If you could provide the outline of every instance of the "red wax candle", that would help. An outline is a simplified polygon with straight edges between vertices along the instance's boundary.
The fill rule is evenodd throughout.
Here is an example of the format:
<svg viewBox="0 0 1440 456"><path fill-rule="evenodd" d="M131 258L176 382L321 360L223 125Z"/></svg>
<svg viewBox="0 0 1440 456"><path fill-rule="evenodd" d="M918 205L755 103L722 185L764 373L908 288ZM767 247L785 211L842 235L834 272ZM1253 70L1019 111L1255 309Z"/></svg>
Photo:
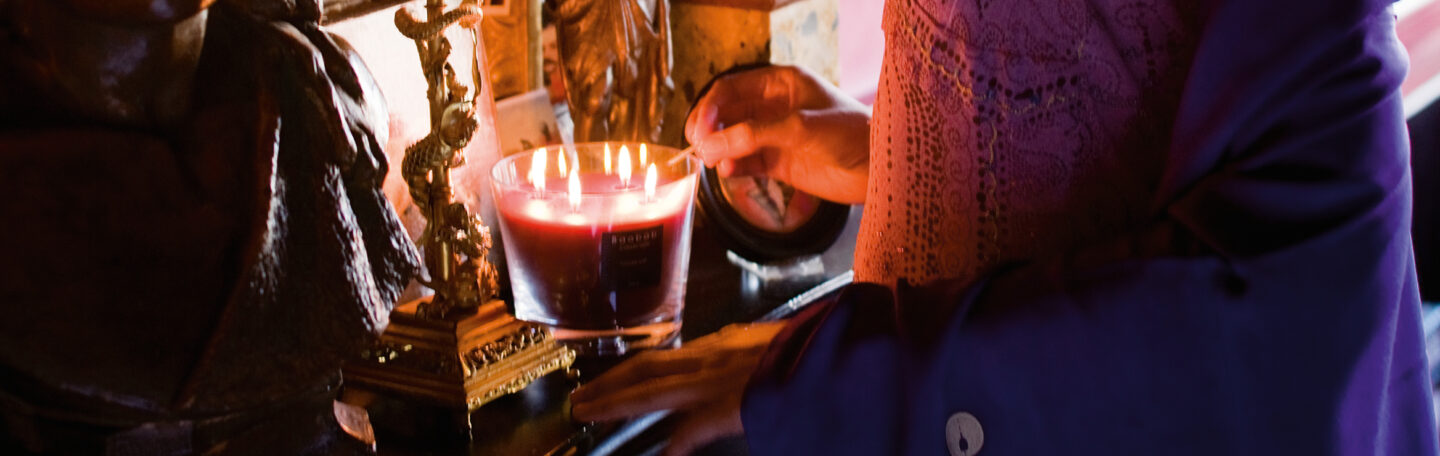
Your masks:
<svg viewBox="0 0 1440 456"><path fill-rule="evenodd" d="M667 156L650 147L649 159L658 165L652 191L645 190L645 163L636 163L634 179L622 184L621 172L605 173L601 166L603 149L595 145L581 145L571 158L559 159L552 150L548 159L528 160L525 154L500 161L494 174L496 206L519 319L552 325L563 340L563 329L591 336L642 328L648 333L659 330L672 338L679 326L688 266L693 197L698 163L687 161L671 166L659 161ZM540 177L529 171L527 164L571 162L572 172L549 170Z"/></svg>

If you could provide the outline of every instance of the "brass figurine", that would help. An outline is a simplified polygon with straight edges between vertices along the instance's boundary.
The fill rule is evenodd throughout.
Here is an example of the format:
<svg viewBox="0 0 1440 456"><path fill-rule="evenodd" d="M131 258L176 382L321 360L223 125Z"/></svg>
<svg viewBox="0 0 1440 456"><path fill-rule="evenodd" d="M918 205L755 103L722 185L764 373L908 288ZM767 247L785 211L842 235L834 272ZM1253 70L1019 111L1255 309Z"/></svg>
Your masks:
<svg viewBox="0 0 1440 456"><path fill-rule="evenodd" d="M435 290L434 298L420 305L417 311L422 318L444 318L455 312L472 313L481 304L492 297L498 287L496 269L485 259L492 245L488 228L462 203L456 201L450 183L450 169L464 165L463 150L478 127L470 88L461 82L448 62L451 46L443 31L456 23L474 28L482 18L480 7L465 3L446 13L442 0L429 0L427 5L428 21L417 19L410 7L396 11L396 25L403 35L415 41L427 82L432 124L432 132L406 150L401 171L415 203L428 222L417 243L422 248L430 280L420 279L421 283Z"/></svg>
<svg viewBox="0 0 1440 456"><path fill-rule="evenodd" d="M668 0L549 0L557 25L557 35L576 142L611 140L636 141L658 143L666 104L674 91L670 77L671 55Z"/></svg>
<svg viewBox="0 0 1440 456"><path fill-rule="evenodd" d="M482 9L470 0L447 12L443 0L427 0L423 14L409 7L398 10L394 21L401 34L415 42L428 88L431 132L406 149L401 171L417 208L427 221L418 241L430 277L419 282L435 291L434 295L397 306L377 344L345 367L347 399L359 403L396 400L408 404L415 399L439 407L457 419L455 430L469 438L469 412L496 398L517 391L550 372L569 368L576 353L558 344L547 329L535 324L519 321L508 313L504 302L493 299L497 288L497 270L486 260L492 245L490 230L464 203L457 201L452 187L451 170L465 164L464 150L483 123L493 121L482 114L492 111L482 61L472 62L474 70L467 82L448 62L452 47L444 31L456 23L476 33L482 17ZM476 59L481 60L483 44L476 35Z"/></svg>

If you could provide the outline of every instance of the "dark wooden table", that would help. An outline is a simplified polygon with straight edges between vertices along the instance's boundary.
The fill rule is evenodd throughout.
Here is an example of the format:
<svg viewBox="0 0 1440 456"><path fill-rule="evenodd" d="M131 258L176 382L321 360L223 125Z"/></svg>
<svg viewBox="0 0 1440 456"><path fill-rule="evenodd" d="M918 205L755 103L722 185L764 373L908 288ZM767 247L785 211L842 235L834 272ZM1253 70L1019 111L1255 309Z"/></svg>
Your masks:
<svg viewBox="0 0 1440 456"><path fill-rule="evenodd" d="M457 454L522 456L533 455L595 454L634 455L657 454L663 447L672 424L664 412L623 423L572 423L568 415L568 393L579 383L558 373L539 379L524 390L486 405L471 414L472 437L469 443L407 440L386 435L385 430L377 425L378 451L383 455ZM727 324L759 320L799 295L851 270L861 209L852 209L846 228L837 241L804 271L795 266L768 280L735 264L716 238L717 234L698 217L693 234L690 266L683 317L682 340L691 340L716 331ZM580 358L575 365L581 372L579 382L594 377L618 362L613 358ZM740 439L729 439L700 450L701 454L745 454L745 445Z"/></svg>

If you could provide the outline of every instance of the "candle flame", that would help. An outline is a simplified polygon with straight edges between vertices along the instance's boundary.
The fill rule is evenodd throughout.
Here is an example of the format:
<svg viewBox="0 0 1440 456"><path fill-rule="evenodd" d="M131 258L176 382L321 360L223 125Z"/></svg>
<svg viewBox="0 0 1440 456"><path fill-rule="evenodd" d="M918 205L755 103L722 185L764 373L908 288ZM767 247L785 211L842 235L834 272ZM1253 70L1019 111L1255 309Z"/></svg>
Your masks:
<svg viewBox="0 0 1440 456"><path fill-rule="evenodd" d="M559 172L561 178L565 178L570 168L566 164L565 152L563 149L557 152L557 168Z"/></svg>
<svg viewBox="0 0 1440 456"><path fill-rule="evenodd" d="M609 143L604 144L604 148L603 165L605 174L608 175L612 174L612 159L611 157L612 153Z"/></svg>
<svg viewBox="0 0 1440 456"><path fill-rule="evenodd" d="M657 169L655 164L651 163L648 167L646 173L644 185L644 190L647 201L652 201L655 199L657 180Z"/></svg>
<svg viewBox="0 0 1440 456"><path fill-rule="evenodd" d="M632 171L632 165L628 149L625 145L621 145L619 149L619 155L617 164L620 183L621 187L628 187L630 182Z"/></svg>
<svg viewBox="0 0 1440 456"><path fill-rule="evenodd" d="M647 157L648 153L647 152L647 148L646 144L642 143L639 147L639 164L644 165L648 163Z"/></svg>
<svg viewBox="0 0 1440 456"><path fill-rule="evenodd" d="M546 184L545 173L547 150L542 147L534 152L532 156L532 161L529 174L529 179L536 190L543 192Z"/></svg>
<svg viewBox="0 0 1440 456"><path fill-rule="evenodd" d="M578 164L569 175L568 182L568 199L572 209L572 211L578 211L580 205L581 195L581 187L579 177Z"/></svg>

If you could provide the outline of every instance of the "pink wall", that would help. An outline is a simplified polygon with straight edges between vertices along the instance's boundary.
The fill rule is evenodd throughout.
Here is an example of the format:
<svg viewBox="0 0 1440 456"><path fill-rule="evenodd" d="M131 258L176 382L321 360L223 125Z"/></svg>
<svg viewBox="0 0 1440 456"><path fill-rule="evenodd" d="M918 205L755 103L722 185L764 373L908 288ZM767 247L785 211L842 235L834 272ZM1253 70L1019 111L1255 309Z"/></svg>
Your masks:
<svg viewBox="0 0 1440 456"><path fill-rule="evenodd" d="M841 71L840 83L841 89L867 104L873 103L879 76L884 47L884 40L881 28L881 13L884 0L838 0L840 11L840 55L839 63Z"/></svg>

